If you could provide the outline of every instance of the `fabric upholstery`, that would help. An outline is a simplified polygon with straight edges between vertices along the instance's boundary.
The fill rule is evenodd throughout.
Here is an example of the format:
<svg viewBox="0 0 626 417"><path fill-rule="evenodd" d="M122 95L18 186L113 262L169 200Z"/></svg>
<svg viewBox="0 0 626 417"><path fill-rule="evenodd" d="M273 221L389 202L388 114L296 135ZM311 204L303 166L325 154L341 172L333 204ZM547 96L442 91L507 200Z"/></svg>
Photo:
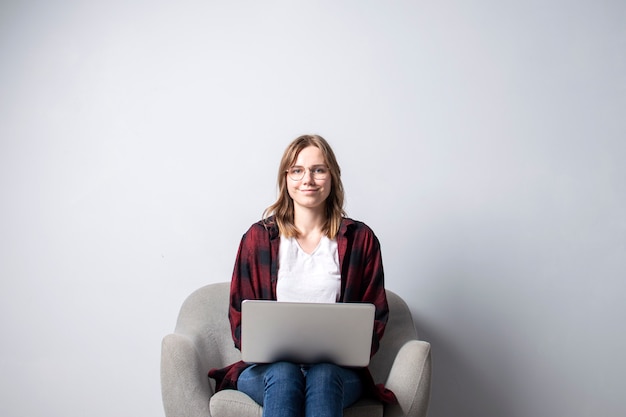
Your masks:
<svg viewBox="0 0 626 417"><path fill-rule="evenodd" d="M226 390L215 393L213 381L206 376L209 368L221 368L240 359L240 352L235 348L231 336L228 318L229 282L206 285L192 293L182 305L174 332L164 337L162 343L161 370L161 383L164 408L166 417L261 417L262 408L246 395L238 391ZM396 394L400 404L385 407L376 401L364 399L343 411L345 417L384 417L399 416L426 417L430 395L431 364L430 345L418 339L410 311L404 301L392 291L386 290L390 311L389 319L379 351L371 360L370 369L376 383L383 383Z"/></svg>

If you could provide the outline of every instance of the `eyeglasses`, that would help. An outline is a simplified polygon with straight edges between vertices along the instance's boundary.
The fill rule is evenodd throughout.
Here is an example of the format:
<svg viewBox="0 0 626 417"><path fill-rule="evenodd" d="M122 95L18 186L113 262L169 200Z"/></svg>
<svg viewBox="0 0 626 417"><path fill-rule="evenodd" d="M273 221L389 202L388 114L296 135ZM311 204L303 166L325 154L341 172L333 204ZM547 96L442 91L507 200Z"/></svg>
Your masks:
<svg viewBox="0 0 626 417"><path fill-rule="evenodd" d="M319 180L325 180L329 175L329 171L328 167L321 165L317 166L314 166L308 169L312 175L314 179ZM299 181L303 179L306 173L306 168L299 166L293 166L286 171L291 180L295 181Z"/></svg>

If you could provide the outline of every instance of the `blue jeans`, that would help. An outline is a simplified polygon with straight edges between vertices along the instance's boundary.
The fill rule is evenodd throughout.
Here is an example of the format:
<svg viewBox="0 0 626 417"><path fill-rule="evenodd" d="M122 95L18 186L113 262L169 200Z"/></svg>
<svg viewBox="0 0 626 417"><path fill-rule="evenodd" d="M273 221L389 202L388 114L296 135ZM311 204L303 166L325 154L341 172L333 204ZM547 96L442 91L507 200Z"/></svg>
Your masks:
<svg viewBox="0 0 626 417"><path fill-rule="evenodd" d="M237 384L238 390L244 392L263 407L263 417L299 417L303 415L307 417L341 417L344 409L357 401L361 395L362 388L360 378L354 370L327 363L304 366L288 362L278 362L270 364L260 364L249 367L240 375Z"/></svg>

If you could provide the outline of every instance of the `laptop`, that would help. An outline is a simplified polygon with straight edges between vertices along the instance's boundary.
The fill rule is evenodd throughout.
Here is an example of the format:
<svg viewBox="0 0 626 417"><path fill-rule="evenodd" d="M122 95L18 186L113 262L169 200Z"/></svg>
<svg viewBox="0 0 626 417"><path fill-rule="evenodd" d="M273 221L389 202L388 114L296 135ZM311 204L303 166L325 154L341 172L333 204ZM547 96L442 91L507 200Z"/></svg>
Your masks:
<svg viewBox="0 0 626 417"><path fill-rule="evenodd" d="M319 303L281 302L262 300L245 300L242 304L241 345L242 360L249 363L269 363L283 360L301 364L329 362L348 367L363 367L369 364L375 312L375 305L366 303Z"/></svg>

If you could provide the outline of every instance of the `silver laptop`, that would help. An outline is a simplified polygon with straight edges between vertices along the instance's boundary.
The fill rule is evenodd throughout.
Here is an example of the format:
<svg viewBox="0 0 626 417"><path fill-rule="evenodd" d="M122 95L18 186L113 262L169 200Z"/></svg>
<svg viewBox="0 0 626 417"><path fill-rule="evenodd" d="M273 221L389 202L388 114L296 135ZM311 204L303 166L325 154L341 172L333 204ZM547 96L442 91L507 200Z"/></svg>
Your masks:
<svg viewBox="0 0 626 417"><path fill-rule="evenodd" d="M300 303L252 300L242 302L241 349L243 361L251 363L268 363L283 360L304 364L326 362L331 362L342 366L355 367L363 367L369 365L375 310L374 305L365 303Z"/></svg>

